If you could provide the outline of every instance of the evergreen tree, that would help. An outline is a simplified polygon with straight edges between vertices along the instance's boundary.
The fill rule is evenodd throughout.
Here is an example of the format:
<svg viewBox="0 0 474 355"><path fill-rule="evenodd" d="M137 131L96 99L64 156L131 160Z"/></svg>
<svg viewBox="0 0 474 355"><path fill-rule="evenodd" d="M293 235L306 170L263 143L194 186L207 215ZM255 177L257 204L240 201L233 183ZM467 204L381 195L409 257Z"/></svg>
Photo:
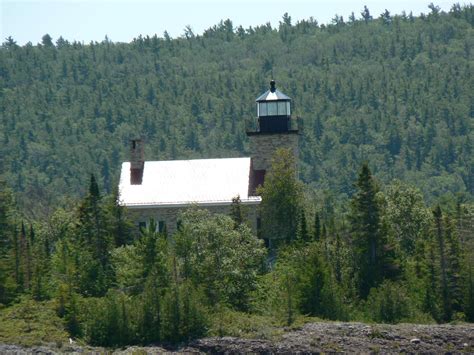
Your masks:
<svg viewBox="0 0 474 355"><path fill-rule="evenodd" d="M366 7L368 6L364 6L364 10L361 13L361 15L362 17L365 22L366 23L368 23L371 19L372 21L372 15L371 17L370 12L368 8Z"/></svg>
<svg viewBox="0 0 474 355"><path fill-rule="evenodd" d="M141 341L145 344L161 342L162 336L161 332L163 327L161 310L163 293L165 289L160 287L157 277L152 273L146 280L144 291L141 296L141 305L142 309L140 314L140 318L138 326L138 332L140 335Z"/></svg>
<svg viewBox="0 0 474 355"><path fill-rule="evenodd" d="M115 188L113 194L106 199L105 204L105 212L109 220L106 226L108 230L114 241L114 246L120 246L128 244L132 241L133 235L133 226L132 222L128 218L125 208L119 204L119 196L118 189Z"/></svg>
<svg viewBox="0 0 474 355"><path fill-rule="evenodd" d="M314 231L313 240L315 241L319 241L321 238L322 232L321 228L321 224L320 215L318 211L317 210L315 214Z"/></svg>
<svg viewBox="0 0 474 355"><path fill-rule="evenodd" d="M298 223L298 215L301 208L302 188L296 176L295 165L294 158L290 150L278 149L275 154L272 163L270 171L266 174L264 186L259 188L258 192L262 197L262 202L260 207L262 222L262 234L264 238L269 240L270 248L275 249L282 243L288 243L296 238Z"/></svg>
<svg viewBox="0 0 474 355"><path fill-rule="evenodd" d="M427 265L427 272L426 279L424 287L424 297L422 306L422 310L426 313L431 315L435 320L440 321L441 319L440 313L439 276L439 269L437 266L437 260L434 241L433 241L428 244L428 253L426 261Z"/></svg>
<svg viewBox="0 0 474 355"><path fill-rule="evenodd" d="M77 261L82 264L78 269L80 274L81 282L80 288L82 293L90 295L104 295L113 280L113 272L110 261L110 250L112 246L112 240L109 232L107 229L108 223L95 177L91 175L88 193L80 205L79 210L78 223L76 227L76 233L78 237L79 244L79 248L75 248Z"/></svg>
<svg viewBox="0 0 474 355"><path fill-rule="evenodd" d="M310 240L309 233L307 227L306 217L304 209L301 209L300 214L299 220L299 224L297 236L298 240L299 240L304 243L308 243Z"/></svg>
<svg viewBox="0 0 474 355"><path fill-rule="evenodd" d="M359 174L356 184L357 190L351 201L351 215L350 213L352 243L354 247L354 255L356 259L357 275L359 294L362 298L366 297L372 287L375 287L382 282L383 278L388 274L391 264L388 253L384 250L388 244L386 236L381 226L381 209L377 200L377 194L379 189L371 173L367 163L364 163Z"/></svg>
<svg viewBox="0 0 474 355"><path fill-rule="evenodd" d="M458 235L453 220L446 215L444 219L445 231L446 253L448 288L449 286L449 297L451 305L450 307L453 312L462 312L463 297L461 276L462 272L462 257Z"/></svg>
<svg viewBox="0 0 474 355"><path fill-rule="evenodd" d="M436 238L437 243L438 251L440 274L441 305L441 319L444 321L449 321L452 316L452 312L450 296L450 291L448 277L448 265L447 258L445 241L445 237L443 225L442 210L438 204L433 213L434 217Z"/></svg>
<svg viewBox="0 0 474 355"><path fill-rule="evenodd" d="M18 275L19 271L18 264L18 245L16 233L14 230L13 221L13 199L10 190L8 189L0 171L0 304L7 304L11 302L14 296L16 289L16 284L18 281ZM0 157L0 165L3 161Z"/></svg>
<svg viewBox="0 0 474 355"><path fill-rule="evenodd" d="M463 305L463 309L466 316L466 320L470 322L474 322L474 273L472 264L468 265L467 274L465 278L464 300Z"/></svg>

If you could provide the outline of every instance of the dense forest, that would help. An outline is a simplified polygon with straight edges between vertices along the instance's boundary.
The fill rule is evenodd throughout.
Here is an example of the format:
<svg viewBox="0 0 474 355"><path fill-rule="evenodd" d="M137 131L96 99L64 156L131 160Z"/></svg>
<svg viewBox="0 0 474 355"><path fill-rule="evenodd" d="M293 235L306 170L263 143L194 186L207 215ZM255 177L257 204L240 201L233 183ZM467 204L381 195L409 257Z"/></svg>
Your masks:
<svg viewBox="0 0 474 355"><path fill-rule="evenodd" d="M17 199L26 211L38 214L50 212L50 206L64 203L65 196L75 197L85 195L83 181L93 172L108 193L117 182L121 162L128 160L128 140L141 135L147 140L146 159L151 160L249 155L246 128L253 123L256 115L254 99L268 88L268 82L273 76L279 89L292 97L302 133L300 163L302 180L338 201L351 196L358 168L363 161L369 161L372 169L384 183L396 178L417 185L429 202L457 194L472 201L474 191L474 174L472 122L474 108L472 72L473 7L454 5L449 13L440 12L436 6L430 6L429 13L416 18L410 15L370 14L369 8L361 12L361 18L336 16L330 25L320 25L312 18L294 24L287 13L276 29L268 24L252 28L235 28L230 20L223 21L196 36L188 26L181 38L139 36L131 43L114 43L109 40L85 44L45 35L40 44L17 46L13 38L7 38L0 49L0 83L1 141L0 148L6 180L17 193Z"/></svg>
<svg viewBox="0 0 474 355"><path fill-rule="evenodd" d="M317 319L383 322L474 322L474 165L472 120L474 116L472 61L474 6L453 5L448 14L431 4L427 14L373 15L367 7L347 20L336 15L330 24L319 24L312 18L294 24L287 13L276 29L269 24L245 29L226 20L197 35L188 26L181 38L139 36L131 44L105 41L86 44L43 36L41 44L20 46L8 37L0 49L0 105L1 109L0 190L0 341L27 344L67 341L68 336L93 345L122 346L127 344L178 343L206 335L270 336L275 327ZM292 97L301 132L298 181L290 151L278 150L264 184L260 189L262 225L256 236L245 219L246 209L235 199L230 215L214 215L194 207L182 214L178 233L157 232L153 221L139 231L128 219L126 210L118 204L116 186L120 163L128 158L128 139L144 136L148 160L237 156L249 153L245 130L255 124L255 98L266 89L272 76L280 89ZM267 250L262 240L271 238L275 249Z"/></svg>

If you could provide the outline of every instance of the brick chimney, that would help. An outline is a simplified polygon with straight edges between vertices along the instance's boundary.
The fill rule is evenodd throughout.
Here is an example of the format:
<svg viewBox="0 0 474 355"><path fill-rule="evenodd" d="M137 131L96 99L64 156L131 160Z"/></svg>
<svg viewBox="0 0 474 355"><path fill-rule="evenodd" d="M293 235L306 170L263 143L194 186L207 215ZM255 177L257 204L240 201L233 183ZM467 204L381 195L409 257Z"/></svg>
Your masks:
<svg viewBox="0 0 474 355"><path fill-rule="evenodd" d="M143 142L140 138L131 140L130 161L130 185L141 185L142 183L144 167L144 155Z"/></svg>

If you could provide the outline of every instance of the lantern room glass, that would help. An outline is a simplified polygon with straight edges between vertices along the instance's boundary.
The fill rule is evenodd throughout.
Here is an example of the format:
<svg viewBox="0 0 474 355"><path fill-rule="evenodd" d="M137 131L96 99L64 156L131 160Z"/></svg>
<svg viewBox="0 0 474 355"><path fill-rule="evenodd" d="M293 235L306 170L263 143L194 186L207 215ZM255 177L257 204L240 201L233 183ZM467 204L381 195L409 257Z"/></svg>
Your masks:
<svg viewBox="0 0 474 355"><path fill-rule="evenodd" d="M274 101L272 102L264 102L258 103L257 108L257 114L259 117L266 116L290 116L290 101Z"/></svg>
<svg viewBox="0 0 474 355"><path fill-rule="evenodd" d="M278 109L277 102L268 102L267 105L268 116L274 116L278 115Z"/></svg>

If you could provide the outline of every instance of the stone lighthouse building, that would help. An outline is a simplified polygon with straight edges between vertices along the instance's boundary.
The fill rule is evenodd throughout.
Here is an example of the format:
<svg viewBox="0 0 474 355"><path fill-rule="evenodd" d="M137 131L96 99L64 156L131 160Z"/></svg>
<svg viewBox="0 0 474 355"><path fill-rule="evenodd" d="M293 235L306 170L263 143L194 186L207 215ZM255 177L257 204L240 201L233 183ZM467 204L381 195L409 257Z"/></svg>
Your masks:
<svg viewBox="0 0 474 355"><path fill-rule="evenodd" d="M280 148L288 149L292 150L296 163L298 156L298 131L296 119L292 119L291 112L291 99L277 89L274 79L270 83L270 89L256 99L257 109L257 118L255 128L246 132L249 138L253 172L256 180L263 183L265 174L271 168L271 161L276 150Z"/></svg>
<svg viewBox="0 0 474 355"><path fill-rule="evenodd" d="M253 129L246 132L250 141L251 157L162 161L146 161L143 152L143 141L134 139L131 143L131 160L122 164L119 187L120 203L128 209L132 218L138 226L145 226L150 219L154 219L160 232L165 229L172 234L179 224L179 215L184 209L194 206L207 209L216 213L229 213L234 198L239 197L242 205L247 206L248 218L254 230L258 230L258 208L262 198L254 193L259 185L263 185L265 176L271 165L271 160L277 148L290 148L294 153L296 162L298 154L298 132L295 121L291 117L291 99L276 89L273 79L268 91L257 98L257 115Z"/></svg>

